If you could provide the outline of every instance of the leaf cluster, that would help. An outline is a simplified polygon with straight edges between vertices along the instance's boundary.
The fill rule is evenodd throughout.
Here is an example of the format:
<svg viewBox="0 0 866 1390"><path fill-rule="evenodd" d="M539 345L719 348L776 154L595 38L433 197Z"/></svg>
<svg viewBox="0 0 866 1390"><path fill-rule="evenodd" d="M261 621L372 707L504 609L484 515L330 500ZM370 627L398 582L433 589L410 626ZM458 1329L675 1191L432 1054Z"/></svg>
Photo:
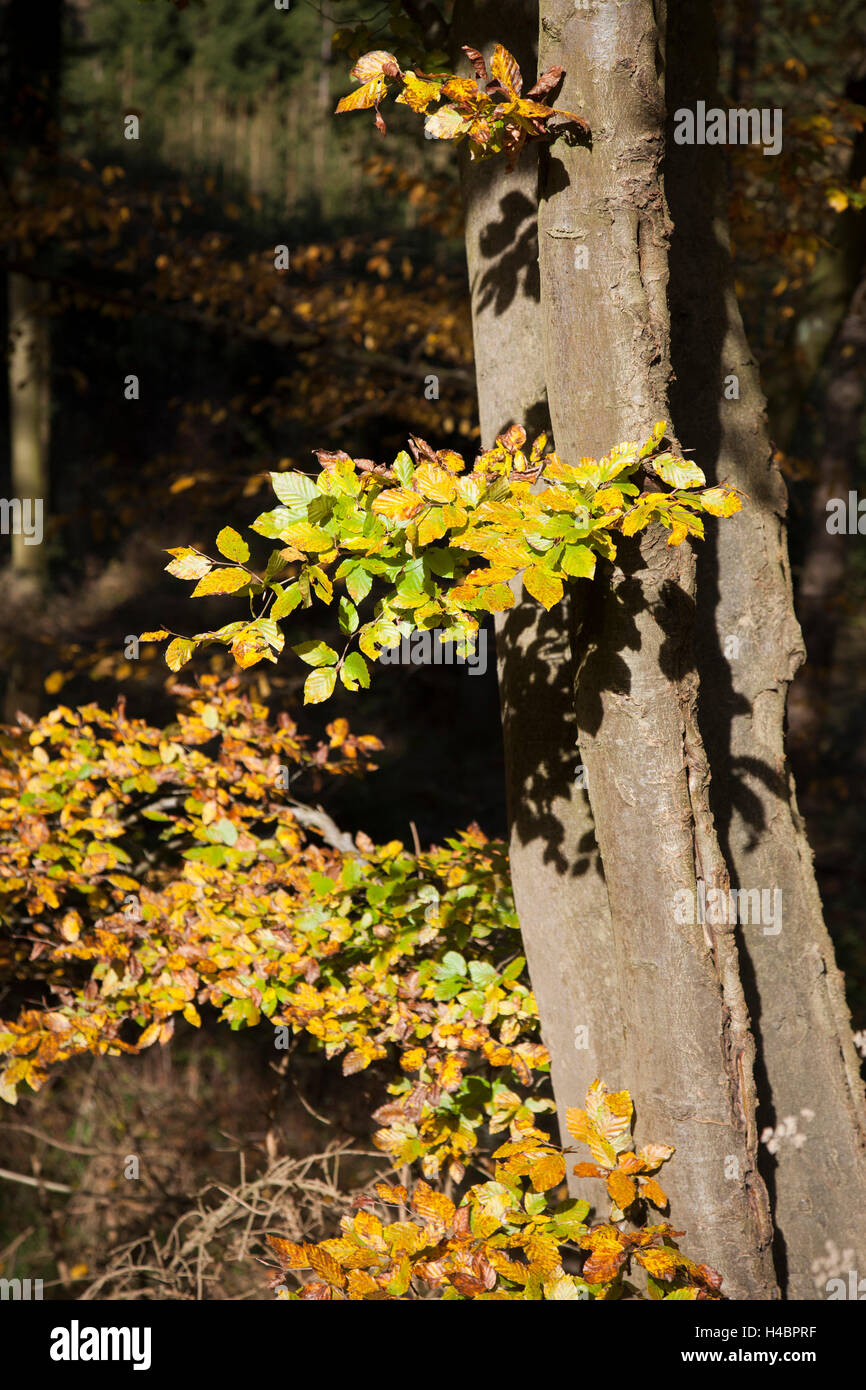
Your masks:
<svg viewBox="0 0 866 1390"><path fill-rule="evenodd" d="M563 1151L526 1118L511 1123L509 1140L494 1152L494 1179L471 1186L458 1204L421 1181L410 1196L405 1185L376 1184L380 1206L398 1208L398 1219L389 1221L365 1208L341 1220L341 1236L320 1242L299 1244L274 1235L266 1237L280 1268L272 1283L283 1299L296 1300L391 1301L437 1296L450 1301L550 1300L554 1301L607 1300L642 1296L628 1278L633 1264L644 1271L649 1299L669 1301L719 1299L722 1280L709 1266L696 1264L679 1250L675 1237L683 1235L665 1222L628 1232L613 1224L586 1225L591 1204L580 1200L556 1200L567 1167ZM588 1123L595 1144L601 1127L635 1158L630 1132L631 1099L627 1091L608 1096L604 1084L596 1079L586 1097L587 1110L570 1113L596 1117ZM310 1269L315 1277L290 1290L285 1282L289 1272ZM667 1145L650 1145L649 1149L673 1153ZM565 1271L580 1261L580 1274ZM644 1204L649 1194L628 1204Z"/></svg>
<svg viewBox="0 0 866 1390"><path fill-rule="evenodd" d="M362 54L350 73L361 86L337 104L337 113L375 108L375 124L383 135L387 128L379 108L393 81L398 81L402 88L395 101L426 117L425 132L433 140L469 141L471 159L480 160L503 152L512 165L528 140L550 137L553 119L588 132L587 122L578 114L550 106L546 101L565 73L561 66L550 67L524 95L523 80L517 61L501 44L495 45L489 73L483 55L473 47L462 47L474 68L475 77L401 69L395 55L382 49Z"/></svg>
<svg viewBox="0 0 866 1390"><path fill-rule="evenodd" d="M657 522L667 529L669 546L704 534L701 512L727 517L741 508L738 494L723 487L706 488L701 469L662 447L666 425L660 421L644 443L621 442L605 458L563 462L542 434L525 454L526 431L514 424L467 471L462 455L414 437L389 468L341 452L316 451L322 470L316 478L295 471L270 474L280 506L259 515L251 530L282 544L269 555L263 574L249 567L249 546L234 529L225 527L216 541L225 565L190 546L173 550L168 570L177 577L197 581L191 596L237 593L248 597L252 616L188 638L176 636L166 648L166 661L173 671L186 664L197 647L216 642L228 646L240 667L277 659L286 641L279 623L299 608L336 602L344 645L341 653L324 641L301 642L292 649L313 669L305 684L305 703L320 703L333 693L338 678L350 692L370 684L369 662L413 633L434 629L463 656L472 648L482 615L510 609L517 600L517 581L548 610L560 601L571 580L594 577L598 559L614 560L616 534L631 536ZM376 584L386 588L370 619L362 623L358 608ZM142 640L162 640L170 635L165 629L143 634ZM634 480L639 474L654 484L642 491Z"/></svg>

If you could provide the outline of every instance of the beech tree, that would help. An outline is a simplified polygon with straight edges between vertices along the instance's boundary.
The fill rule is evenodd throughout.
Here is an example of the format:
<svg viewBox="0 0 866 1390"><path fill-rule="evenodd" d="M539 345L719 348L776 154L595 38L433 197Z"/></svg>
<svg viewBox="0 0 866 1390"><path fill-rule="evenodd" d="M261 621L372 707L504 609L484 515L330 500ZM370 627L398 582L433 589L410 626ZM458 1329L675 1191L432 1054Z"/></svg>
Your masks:
<svg viewBox="0 0 866 1390"><path fill-rule="evenodd" d="M519 410L543 412L545 390L557 446L566 456L594 451L606 439L639 433L642 422L670 411L676 432L708 475L741 485L750 497L742 512L697 544L697 564L649 536L629 554L622 545L609 584L574 596L571 629L561 608L540 617L526 603L500 621L503 709L510 782L512 877L557 1094L564 1102L595 1068L614 1078L626 1072L640 1101L640 1122L662 1127L693 1156L669 1184L674 1205L739 1298L816 1297L814 1266L829 1239L861 1250L865 1233L849 1197L865 1183L863 1090L843 988L823 919L808 846L784 752L784 697L804 653L793 609L784 529L785 491L766 433L763 399L732 287L722 149L668 144L674 110L713 100L716 59L712 12L675 3L660 23L651 5L579 8L562 3L540 6L539 66L566 69L558 102L582 110L593 132L591 144L541 148L538 281L532 272L535 171L526 155L519 176L491 164L467 171L467 232L483 435L496 434ZM677 926L670 913L671 883L693 885L703 882L781 889L784 915L779 935ZM532 51L532 16L490 5L476 39L507 30L524 62ZM807 1143L759 1157L758 1132L807 1110ZM588 795L573 784L566 671L574 679L579 761L587 770ZM498 228L499 262L483 249L496 213L511 229ZM499 314L489 287L515 272ZM575 1050L572 1031L580 1023L588 1028L589 1051ZM724 377L738 377L739 399L725 399ZM741 658L727 660L732 636L741 644ZM574 247L588 249L579 270Z"/></svg>
<svg viewBox="0 0 866 1390"><path fill-rule="evenodd" d="M538 70L565 69L556 102L588 120L589 139L548 141L510 172L500 161L464 162L467 235L482 433L486 445L512 422L550 418L558 452L568 459L602 453L613 439L638 437L664 416L708 476L741 486L750 499L741 513L691 550L667 547L659 530L618 546L616 562L601 582L574 584L569 604L542 615L528 599L497 619L510 807L512 883L561 1110L594 1073L628 1080L639 1098L639 1123L670 1136L691 1158L669 1183L674 1208L702 1240L698 1253L722 1271L735 1298L816 1297L815 1266L828 1240L862 1249L864 1232L849 1198L866 1183L866 1116L858 1058L783 748L786 690L804 655L793 607L784 531L785 491L766 433L764 403L735 299L727 240L723 150L671 142L674 111L713 99L717 63L712 13L674 4L660 18L652 5L575 7L563 0L539 7ZM781 891L784 917L779 933L674 919L673 890L726 890ZM454 16L454 50L503 37L531 74L533 6L466 6ZM759 1132L801 1114L808 1117L806 1144L759 1153ZM585 769L586 791L574 782L574 763ZM740 389L732 400L723 389L732 374Z"/></svg>

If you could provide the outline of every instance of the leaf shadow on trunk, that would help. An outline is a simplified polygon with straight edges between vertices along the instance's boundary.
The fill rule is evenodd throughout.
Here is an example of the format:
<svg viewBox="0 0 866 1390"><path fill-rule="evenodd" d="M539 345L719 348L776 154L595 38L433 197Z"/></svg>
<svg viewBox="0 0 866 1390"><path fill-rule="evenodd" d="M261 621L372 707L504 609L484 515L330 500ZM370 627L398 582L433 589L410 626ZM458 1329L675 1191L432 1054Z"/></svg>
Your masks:
<svg viewBox="0 0 866 1390"><path fill-rule="evenodd" d="M591 872L602 874L593 832L589 831L578 842L578 859L565 852L565 827L560 813L552 808L571 798L579 763L573 695L573 667L569 651L563 649L563 614L555 609L547 613L534 602L524 600L503 615L496 628L501 661L501 690L505 739L519 765L516 771L523 793L509 805L509 823L523 846L539 839L544 846L543 859L562 875L578 879ZM563 750L574 745L573 762L563 755ZM534 712L530 723L522 716L526 710ZM561 602L570 606L570 595Z"/></svg>
<svg viewBox="0 0 866 1390"><path fill-rule="evenodd" d="M513 189L499 200L499 218L483 227L479 240L479 249L485 262L489 263L483 274L479 287L478 307L483 310L491 306L498 317L505 314L519 291L527 298L537 303L540 299L540 279L538 261L537 207L524 193Z"/></svg>

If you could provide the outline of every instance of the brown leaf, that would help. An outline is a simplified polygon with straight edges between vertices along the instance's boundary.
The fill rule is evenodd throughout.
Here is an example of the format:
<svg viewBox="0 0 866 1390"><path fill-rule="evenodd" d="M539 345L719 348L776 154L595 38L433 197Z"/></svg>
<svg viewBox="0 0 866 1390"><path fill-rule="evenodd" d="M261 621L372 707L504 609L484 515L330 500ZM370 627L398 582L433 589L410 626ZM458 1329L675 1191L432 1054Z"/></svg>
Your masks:
<svg viewBox="0 0 866 1390"><path fill-rule="evenodd" d="M554 65L543 74L529 91L525 94L527 98L535 98L545 96L554 89L564 74L564 69L560 66Z"/></svg>
<svg viewBox="0 0 866 1390"><path fill-rule="evenodd" d="M479 81L486 85L489 80L486 64L483 56L477 49L464 45L461 50L465 53L473 68Z"/></svg>
<svg viewBox="0 0 866 1390"><path fill-rule="evenodd" d="M338 462L345 461L351 461L349 455L343 450L332 451L322 450L313 450L322 469L327 471L332 469Z"/></svg>

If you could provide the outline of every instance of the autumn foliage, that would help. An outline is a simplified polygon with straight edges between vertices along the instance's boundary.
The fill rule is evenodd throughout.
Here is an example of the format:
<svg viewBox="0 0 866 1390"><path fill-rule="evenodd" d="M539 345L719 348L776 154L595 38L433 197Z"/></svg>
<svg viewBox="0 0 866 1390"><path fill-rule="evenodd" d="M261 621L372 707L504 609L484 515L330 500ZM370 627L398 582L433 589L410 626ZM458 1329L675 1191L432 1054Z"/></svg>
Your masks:
<svg viewBox="0 0 866 1390"><path fill-rule="evenodd" d="M171 1040L178 1021L201 1028L206 1010L233 1029L271 1028L277 1049L302 1040L351 1074L376 1066L384 1091L373 1142L395 1169L419 1165L417 1185L380 1183L376 1190L387 1221L365 1206L343 1220L339 1237L302 1246L273 1233L274 1287L287 1299L715 1299L721 1278L681 1252L670 1223L647 1224L648 1211L669 1206L657 1175L674 1151L663 1143L632 1144L632 1097L593 1082L583 1108L568 1111L568 1131L592 1155L574 1173L605 1184L608 1218L592 1225L590 1201L565 1198L566 1154L539 1124L554 1106L508 878L507 850L474 826L428 850L335 835L326 814L295 797L291 788L370 771L379 742L334 719L315 748L285 712L276 718L233 677L172 686L177 716L163 728L98 705L64 706L3 731L0 777L0 964L53 1003L24 1003L0 1023L0 1097L11 1103L76 1056L133 1053ZM233 526L220 529L214 557L189 544L172 549L168 570L201 597L237 595L248 615L189 637L155 626L140 640L167 643L166 664L175 673L202 647L222 646L242 669L279 658L286 644L282 623L297 610L336 606L341 650L322 640L299 641L292 650L311 669L303 695L308 705L370 685L370 663L413 632L436 630L462 654L471 648L483 617L514 606L520 585L547 610L615 553L617 541L660 523L671 546L704 534L702 514L726 518L742 505L734 490L707 486L701 470L666 446L663 420L643 443L620 442L603 458L561 459L544 433L529 447L524 429L514 424L468 468L462 455L414 436L389 466L319 449L317 475L290 469L270 474L277 504L252 521L251 532L274 545L261 564ZM339 103L339 111L378 108L395 81L400 103L426 116L431 136L469 143L474 157L517 157L526 141L586 127L581 117L547 104L563 73L553 67L525 94L514 58L498 45L488 70L480 52L466 48L476 78L405 70L389 51L367 52L352 69L360 89ZM178 267L160 255L158 295L174 302ZM307 288L292 313L306 319ZM457 1201L432 1183L463 1188Z"/></svg>
<svg viewBox="0 0 866 1390"><path fill-rule="evenodd" d="M399 1220L384 1221L366 1206L341 1222L341 1236L315 1244L299 1245L276 1235L267 1238L281 1268L273 1283L283 1298L314 1300L383 1300L439 1296L448 1300L602 1300L641 1296L631 1272L642 1272L650 1300L680 1301L718 1298L722 1279L707 1265L697 1265L680 1251L675 1239L682 1234L665 1221L626 1232L614 1223L627 1215L642 1221L648 1204L664 1207L668 1199L652 1179L639 1191L629 1177L607 1186L624 1205L624 1212L614 1199L610 1223L585 1224L591 1205L585 1200L556 1200L554 1194L566 1174L564 1152L529 1121L517 1119L511 1125L510 1139L495 1150L492 1180L472 1186L459 1204L420 1181L410 1196L405 1186L376 1185L381 1208L399 1208ZM586 1110L568 1111L569 1131L602 1161L618 1153L620 1175L655 1171L674 1152L669 1146L652 1144L634 1153L631 1137L632 1100L627 1091L611 1094L597 1079L587 1093ZM291 1290L285 1281L291 1271L312 1270L316 1277ZM594 1166L578 1164L575 1171Z"/></svg>
<svg viewBox="0 0 866 1390"><path fill-rule="evenodd" d="M218 642L229 648L239 667L276 660L286 642L279 622L300 607L337 602L339 628L345 639L341 653L323 641L300 642L292 650L313 669L305 684L305 703L320 703L332 695L338 677L350 692L370 684L370 661L414 631L435 629L462 654L472 645L481 614L508 610L517 601L511 581L518 580L546 610L559 603L570 580L594 577L598 558L614 559L616 534L631 536L657 522L667 529L669 546L704 533L700 512L727 517L741 508L737 493L724 487L707 488L700 468L662 447L666 425L659 421L647 442L618 444L604 459L562 460L541 434L526 455L524 428L514 425L466 471L463 457L451 449L437 450L414 436L389 468L340 452L317 451L321 471L315 478L295 471L270 475L280 505L256 518L250 529L280 543L261 570L250 567L250 546L232 527L223 528L215 543L228 566L190 546L175 549L167 570L178 578L196 581L192 597L236 593L247 598L254 616L188 637L175 636L166 649L166 664L178 671L198 647ZM386 588L368 621L361 623L358 607L377 583ZM142 634L142 640L165 640L171 633L162 628ZM641 489L633 478L654 479L654 487Z"/></svg>

